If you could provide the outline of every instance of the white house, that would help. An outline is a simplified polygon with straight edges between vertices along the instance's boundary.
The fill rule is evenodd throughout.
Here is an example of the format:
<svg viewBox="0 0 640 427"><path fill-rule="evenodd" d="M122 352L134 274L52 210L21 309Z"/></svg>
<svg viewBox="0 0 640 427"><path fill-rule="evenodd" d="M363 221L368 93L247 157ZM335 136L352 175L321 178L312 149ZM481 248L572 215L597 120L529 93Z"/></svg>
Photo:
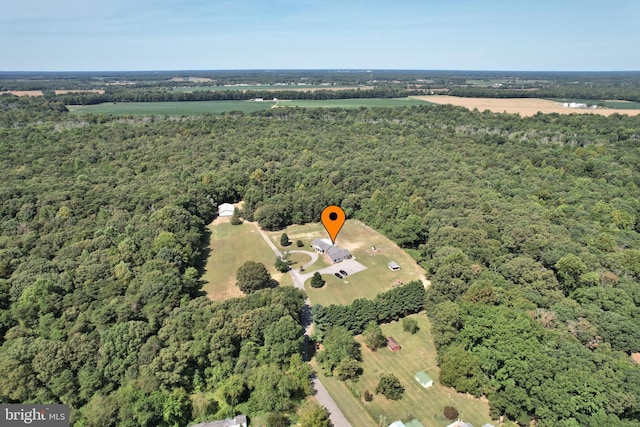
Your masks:
<svg viewBox="0 0 640 427"><path fill-rule="evenodd" d="M234 207L232 204L228 203L224 203L218 206L218 215L221 217L229 217L233 215L234 211Z"/></svg>

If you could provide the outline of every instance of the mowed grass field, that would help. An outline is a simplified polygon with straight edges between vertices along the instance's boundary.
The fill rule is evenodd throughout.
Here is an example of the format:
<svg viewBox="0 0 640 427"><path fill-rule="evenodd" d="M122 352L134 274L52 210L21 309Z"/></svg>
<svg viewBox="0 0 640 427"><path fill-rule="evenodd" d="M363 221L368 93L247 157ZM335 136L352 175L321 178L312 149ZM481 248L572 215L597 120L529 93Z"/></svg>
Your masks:
<svg viewBox="0 0 640 427"><path fill-rule="evenodd" d="M408 98L376 98L370 99L361 98L357 99L331 100L314 101L310 100L280 100L277 104L270 100L260 102L254 101L196 101L174 102L141 102L119 103L106 103L86 106L72 105L66 106L72 113L80 115L87 114L135 115L166 115L173 116L211 114L220 114L233 111L240 111L247 113L265 110L275 107L321 108L319 107L334 108L385 107L389 107L427 104L429 102Z"/></svg>
<svg viewBox="0 0 640 427"><path fill-rule="evenodd" d="M411 257L394 243L370 227L359 221L351 219L345 223L336 240L336 244L349 250L357 261L366 266L366 270L348 276L343 279L338 279L332 274L324 274L325 286L320 289L315 289L310 286L310 278L304 285L310 300L314 304L328 305L333 303L348 304L357 298L373 298L379 293L391 289L393 284L398 280L404 283L413 280L421 280L426 281L425 272ZM294 250L298 249L313 251L310 245L315 237L328 238L328 234L320 223L312 223L303 225L293 225L281 231L268 233L271 239L278 248L281 234L285 232L293 243L288 249ZM321 256L318 261L305 271L311 272L329 265ZM390 261L394 261L401 266L401 270L393 272L387 266ZM300 240L304 243L304 247L300 248L295 247L295 240Z"/></svg>
<svg viewBox="0 0 640 427"><path fill-rule="evenodd" d="M363 373L357 382L344 383L334 378L321 377L322 382L353 425L364 426L379 426L382 420L384 427L398 420L409 421L412 415L427 427L436 426L445 426L450 423L443 415L444 406L454 406L459 412L459 418L476 426L491 423L488 401L457 393L452 389L439 384L439 369L436 363L436 351L431 337L429 320L423 312L412 316L418 323L420 330L414 335L403 331L400 321L381 326L385 336L393 336L403 348L397 352L392 352L385 347L373 352L364 345L360 336L355 337L362 345L362 360ZM393 373L405 387L405 393L400 400L394 401L374 393L380 376L386 373ZM425 371L434 381L434 386L425 389L413 378L419 370ZM365 390L369 390L374 396L373 401L368 403L361 398Z"/></svg>
<svg viewBox="0 0 640 427"><path fill-rule="evenodd" d="M242 296L243 294L236 285L236 274L239 267L247 261L254 261L264 263L273 278L279 281L282 286L293 286L290 274L282 274L274 268L275 256L270 248L261 236L253 223L244 223L234 227L228 221L216 221L207 227L211 233L209 254L202 279L205 283L202 289L210 299L218 301Z"/></svg>

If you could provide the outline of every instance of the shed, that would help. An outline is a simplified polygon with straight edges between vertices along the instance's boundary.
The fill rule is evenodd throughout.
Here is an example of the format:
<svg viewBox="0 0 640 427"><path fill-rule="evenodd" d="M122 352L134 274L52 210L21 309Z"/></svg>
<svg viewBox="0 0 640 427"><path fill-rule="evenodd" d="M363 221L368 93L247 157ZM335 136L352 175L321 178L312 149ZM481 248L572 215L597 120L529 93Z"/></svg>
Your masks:
<svg viewBox="0 0 640 427"><path fill-rule="evenodd" d="M390 336L391 337L387 337L387 346L391 351L395 352L400 350L402 348L401 347L397 341L392 337Z"/></svg>
<svg viewBox="0 0 640 427"><path fill-rule="evenodd" d="M433 380L423 371L419 371L415 376L416 381L418 381L422 387L427 388L433 386Z"/></svg>
<svg viewBox="0 0 640 427"><path fill-rule="evenodd" d="M224 203L218 206L218 215L221 217L229 217L233 215L234 211L234 207L232 204L228 203Z"/></svg>
<svg viewBox="0 0 640 427"><path fill-rule="evenodd" d="M394 261L392 261L388 263L388 268L393 271L397 271L400 270L400 266Z"/></svg>

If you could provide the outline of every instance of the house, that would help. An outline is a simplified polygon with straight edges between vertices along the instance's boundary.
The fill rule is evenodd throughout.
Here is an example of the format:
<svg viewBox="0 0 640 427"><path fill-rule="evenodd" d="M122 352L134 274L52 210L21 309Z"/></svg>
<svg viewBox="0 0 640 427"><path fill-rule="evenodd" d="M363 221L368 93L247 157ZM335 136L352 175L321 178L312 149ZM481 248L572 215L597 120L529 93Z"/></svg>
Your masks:
<svg viewBox="0 0 640 427"><path fill-rule="evenodd" d="M350 258L352 257L351 253L346 249L341 248L337 246L332 246L325 251L325 256L334 264Z"/></svg>
<svg viewBox="0 0 640 427"><path fill-rule="evenodd" d="M420 371L415 375L415 379L419 382L422 387L427 388L433 386L433 381L424 371Z"/></svg>
<svg viewBox="0 0 640 427"><path fill-rule="evenodd" d="M331 241L328 239L326 239L314 238L311 244L314 249L318 252L324 254L332 245Z"/></svg>
<svg viewBox="0 0 640 427"><path fill-rule="evenodd" d="M414 419L406 424L401 421L396 421L389 425L388 427L424 427L424 426L419 420L415 419Z"/></svg>
<svg viewBox="0 0 640 427"><path fill-rule="evenodd" d="M467 423L461 420L457 420L447 426L448 427L473 427L473 425L469 423Z"/></svg>
<svg viewBox="0 0 640 427"><path fill-rule="evenodd" d="M487 423L482 426L483 427L496 427L492 424Z"/></svg>
<svg viewBox="0 0 640 427"><path fill-rule="evenodd" d="M392 261L388 263L388 268L393 271L397 271L400 270L400 266L394 261Z"/></svg>
<svg viewBox="0 0 640 427"><path fill-rule="evenodd" d="M326 259L332 263L337 263L352 257L351 253L346 249L341 248L335 245L333 245L329 239L314 238L311 244L316 251L325 255Z"/></svg>
<svg viewBox="0 0 640 427"><path fill-rule="evenodd" d="M387 337L387 347L393 352L399 351L401 348L401 347L397 341L392 337Z"/></svg>
<svg viewBox="0 0 640 427"><path fill-rule="evenodd" d="M233 215L234 211L234 207L232 204L228 203L224 203L218 206L218 216L223 217L229 217Z"/></svg>
<svg viewBox="0 0 640 427"><path fill-rule="evenodd" d="M217 421L209 421L201 423L191 425L190 427L248 427L248 423L246 415L238 415L233 418L226 419Z"/></svg>

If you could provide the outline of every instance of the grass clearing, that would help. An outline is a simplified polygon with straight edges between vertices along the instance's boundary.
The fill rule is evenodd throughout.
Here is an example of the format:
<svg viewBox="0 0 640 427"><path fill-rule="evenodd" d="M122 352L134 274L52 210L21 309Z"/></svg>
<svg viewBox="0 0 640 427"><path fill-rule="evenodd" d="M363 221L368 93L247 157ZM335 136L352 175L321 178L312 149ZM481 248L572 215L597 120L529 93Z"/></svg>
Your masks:
<svg viewBox="0 0 640 427"><path fill-rule="evenodd" d="M351 219L346 221L336 240L336 245L349 249L357 261L366 266L366 270L348 276L341 280L331 274L322 276L326 281L324 288L316 289L310 287L308 279L305 287L311 302L326 305L334 303L343 304L348 304L357 298L374 298L378 293L390 290L397 279L405 283L412 280L426 280L424 270L405 252L394 243L370 227L359 221ZM305 246L299 249L314 251L310 246L312 240L317 237L326 238L327 234L320 222L303 225L294 225L280 231L268 233L270 238L277 246L282 232L286 232L292 241L302 240ZM311 272L328 265L320 256L318 261L305 272ZM393 272L387 266L390 261L395 261L401 266L401 270Z"/></svg>
<svg viewBox="0 0 640 427"><path fill-rule="evenodd" d="M323 383L353 425L364 426L377 426L382 420L384 427L397 420L410 421L411 415L427 426L444 426L450 424L443 415L444 406L453 406L460 412L459 418L476 426L491 422L488 401L459 393L454 390L439 384L439 369L436 363L437 356L431 335L429 319L423 313L412 316L418 323L420 329L416 334L412 335L402 330L401 322L394 322L381 326L385 335L394 337L403 348L397 352L392 352L385 347L374 352L370 351L362 342L361 335L355 338L362 344L363 374L357 382L344 383L333 378L320 377ZM372 402L366 403L361 397L366 389L373 394L380 377L383 373L394 373L405 387L403 398L397 401L389 400L381 395L375 395ZM413 376L420 370L425 371L434 381L434 386L426 389L419 385ZM363 412L369 416L363 418Z"/></svg>
<svg viewBox="0 0 640 427"><path fill-rule="evenodd" d="M210 299L218 301L242 296L244 294L236 287L236 274L239 267L247 261L254 261L264 263L274 279L278 280L283 286L293 286L291 275L278 272L274 266L275 256L270 248L261 236L253 223L244 223L235 227L228 222L221 222L207 226L211 233L210 251L202 279L206 283L202 288Z"/></svg>
<svg viewBox="0 0 640 427"><path fill-rule="evenodd" d="M277 104L277 108L284 107L313 108L317 108L321 107L328 108L349 108L372 107L394 107L401 106L424 105L429 103L422 100L410 98L359 98L357 99L320 100L280 100Z"/></svg>

